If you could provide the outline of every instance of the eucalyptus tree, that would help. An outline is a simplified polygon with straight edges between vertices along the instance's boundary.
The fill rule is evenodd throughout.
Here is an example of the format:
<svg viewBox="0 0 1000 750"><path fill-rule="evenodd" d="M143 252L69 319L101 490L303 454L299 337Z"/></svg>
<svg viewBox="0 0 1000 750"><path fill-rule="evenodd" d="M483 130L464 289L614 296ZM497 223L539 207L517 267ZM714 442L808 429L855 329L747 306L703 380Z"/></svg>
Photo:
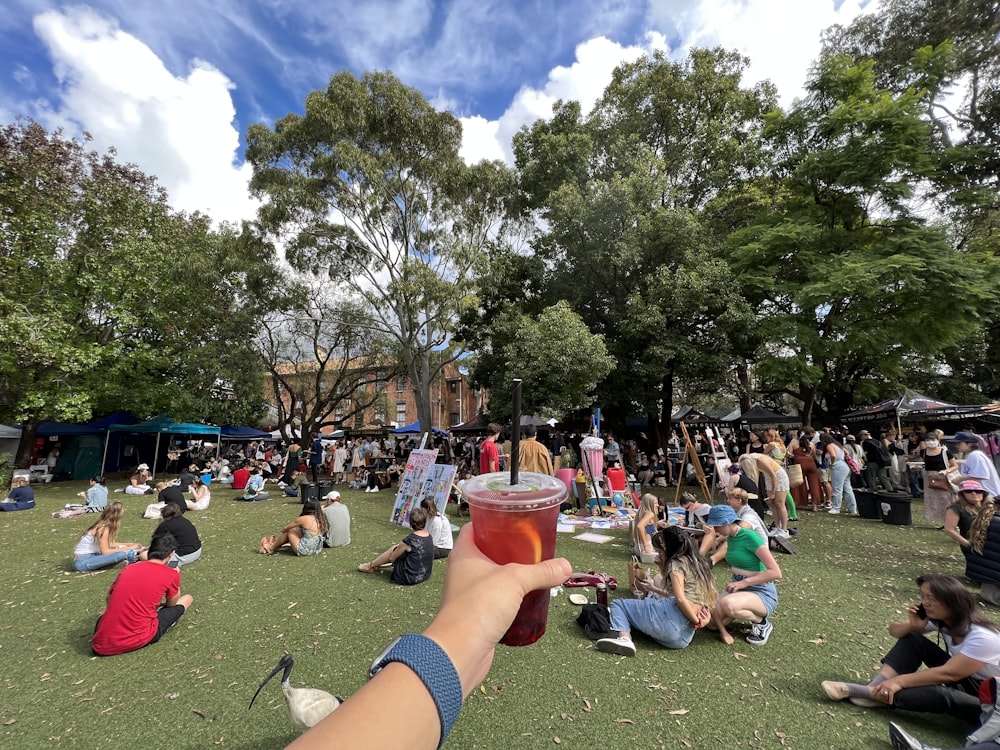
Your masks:
<svg viewBox="0 0 1000 750"><path fill-rule="evenodd" d="M459 156L461 125L450 113L436 111L420 93L386 72L369 73L358 79L346 71L333 75L326 89L308 93L303 114L288 114L271 128L260 124L249 127L247 157L254 170L250 189L265 202L259 212L260 227L283 242L292 267L318 275L366 303L371 311L367 326L394 339L415 395L419 421L425 430L432 424L430 384L443 367L462 353L452 334L461 312L477 305L473 272L491 250L505 242L505 200L513 181L502 164L486 162L467 167Z"/></svg>

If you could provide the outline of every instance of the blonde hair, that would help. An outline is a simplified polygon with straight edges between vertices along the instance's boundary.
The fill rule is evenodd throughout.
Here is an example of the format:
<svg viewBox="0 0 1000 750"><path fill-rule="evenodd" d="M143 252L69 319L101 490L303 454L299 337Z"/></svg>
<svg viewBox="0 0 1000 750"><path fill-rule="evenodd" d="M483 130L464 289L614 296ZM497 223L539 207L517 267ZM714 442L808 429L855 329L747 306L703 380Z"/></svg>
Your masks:
<svg viewBox="0 0 1000 750"><path fill-rule="evenodd" d="M726 493L726 498L734 498L739 500L741 506L746 505L748 502L749 497L747 492L743 489L739 487L734 487L729 489Z"/></svg>
<svg viewBox="0 0 1000 750"><path fill-rule="evenodd" d="M756 484L758 481L759 471L757 461L753 458L753 454L745 454L739 457L739 465L744 474Z"/></svg>
<svg viewBox="0 0 1000 750"><path fill-rule="evenodd" d="M114 542L117 536L122 518L124 514L124 505L117 501L109 504L102 512L98 519L87 531L96 537L101 529L106 529L108 533L108 542Z"/></svg>

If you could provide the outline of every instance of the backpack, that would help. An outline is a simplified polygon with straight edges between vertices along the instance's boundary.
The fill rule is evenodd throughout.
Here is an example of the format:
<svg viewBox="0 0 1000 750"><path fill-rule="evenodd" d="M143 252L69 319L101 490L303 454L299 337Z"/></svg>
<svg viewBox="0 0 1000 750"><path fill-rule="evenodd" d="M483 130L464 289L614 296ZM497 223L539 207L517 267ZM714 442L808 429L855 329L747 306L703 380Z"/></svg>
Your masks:
<svg viewBox="0 0 1000 750"><path fill-rule="evenodd" d="M576 621L583 629L588 638L595 641L604 638L615 637L616 633L611 630L611 626L608 608L600 604L584 604Z"/></svg>

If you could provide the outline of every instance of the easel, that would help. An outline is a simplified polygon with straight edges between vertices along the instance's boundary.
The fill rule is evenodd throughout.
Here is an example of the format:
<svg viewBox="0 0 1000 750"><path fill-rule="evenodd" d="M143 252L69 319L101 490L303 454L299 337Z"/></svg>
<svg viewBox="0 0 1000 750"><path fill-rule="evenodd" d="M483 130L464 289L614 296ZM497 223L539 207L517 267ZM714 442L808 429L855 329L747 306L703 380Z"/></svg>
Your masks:
<svg viewBox="0 0 1000 750"><path fill-rule="evenodd" d="M712 494L707 482L706 477L697 452L696 446L690 438L685 422L681 420L680 425L685 443L685 450L682 458L680 471L683 475L685 462L688 461L694 466L697 479L702 491L706 503L711 504L712 500ZM674 503L675 507L679 502L683 477L678 477L675 493Z"/></svg>

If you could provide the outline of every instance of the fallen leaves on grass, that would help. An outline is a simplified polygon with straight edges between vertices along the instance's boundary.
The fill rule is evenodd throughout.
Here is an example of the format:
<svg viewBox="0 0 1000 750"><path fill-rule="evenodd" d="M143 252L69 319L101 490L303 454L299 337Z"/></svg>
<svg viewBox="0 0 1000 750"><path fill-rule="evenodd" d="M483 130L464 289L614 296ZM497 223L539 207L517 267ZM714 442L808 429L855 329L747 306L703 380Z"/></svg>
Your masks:
<svg viewBox="0 0 1000 750"><path fill-rule="evenodd" d="M632 720L627 718L617 718L614 722L621 724L632 724L636 723Z"/></svg>

